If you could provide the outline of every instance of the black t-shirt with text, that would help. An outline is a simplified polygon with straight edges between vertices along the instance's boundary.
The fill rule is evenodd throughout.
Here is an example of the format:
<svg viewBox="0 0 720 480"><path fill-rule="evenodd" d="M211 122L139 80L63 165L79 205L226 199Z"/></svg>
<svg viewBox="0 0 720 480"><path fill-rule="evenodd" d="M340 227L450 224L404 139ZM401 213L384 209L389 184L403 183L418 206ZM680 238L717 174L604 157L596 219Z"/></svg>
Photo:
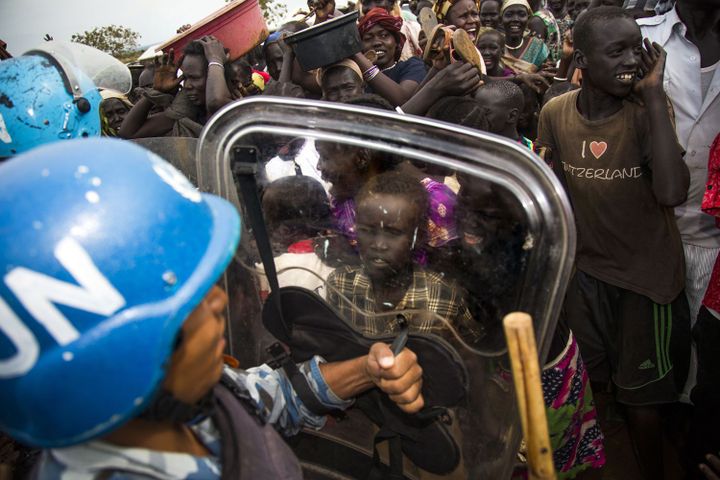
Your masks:
<svg viewBox="0 0 720 480"><path fill-rule="evenodd" d="M684 261L681 240L675 221L673 209L659 204L652 190L652 176L651 135L647 113L643 106L626 100L621 110L607 118L595 121L586 120L577 110L577 100L580 90L576 90L558 97L547 104L541 112L538 130L538 146L550 148L554 169L565 185L574 210L578 237L576 264L578 269L605 282L644 295L661 304L671 303L684 288Z"/></svg>

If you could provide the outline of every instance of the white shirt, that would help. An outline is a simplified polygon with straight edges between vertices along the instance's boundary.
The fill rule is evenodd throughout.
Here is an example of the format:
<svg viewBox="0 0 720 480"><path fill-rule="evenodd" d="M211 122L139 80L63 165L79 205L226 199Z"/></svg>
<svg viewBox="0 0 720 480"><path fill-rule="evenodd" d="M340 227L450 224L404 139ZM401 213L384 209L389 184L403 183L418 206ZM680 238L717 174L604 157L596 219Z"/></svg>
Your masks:
<svg viewBox="0 0 720 480"><path fill-rule="evenodd" d="M279 287L292 286L298 286L317 293L321 298L326 298L326 283L328 275L334 271L334 268L324 264L318 256L314 253L284 253L274 258ZM260 284L260 290L266 292L270 290L269 283L265 274L264 267L259 263L255 265L256 270L259 274Z"/></svg>
<svg viewBox="0 0 720 480"><path fill-rule="evenodd" d="M720 231L715 225L715 218L702 212L700 208L707 178L707 167L710 145L720 129L720 76L716 63L713 77L706 94L703 96L701 74L701 60L698 48L685 37L687 29L678 15L675 7L663 16L638 19L643 36L660 44L668 52L664 75L665 90L673 105L675 113L676 129L679 142L686 152L684 159L690 171L690 185L687 202L675 209L677 222L684 243L707 248L720 248Z"/></svg>
<svg viewBox="0 0 720 480"><path fill-rule="evenodd" d="M719 61L714 64L710 66L701 68L701 87L702 94L704 99L707 93L714 78L714 73L718 66Z"/></svg>
<svg viewBox="0 0 720 480"><path fill-rule="evenodd" d="M322 185L326 192L329 192L330 185L321 178L321 173L317 167L319 155L315 147L315 139L307 139L301 149L293 160L284 160L278 156L271 159L265 166L265 171L268 181L271 182L285 176L292 176L296 175L296 165L300 170L302 175L311 177L319 181Z"/></svg>

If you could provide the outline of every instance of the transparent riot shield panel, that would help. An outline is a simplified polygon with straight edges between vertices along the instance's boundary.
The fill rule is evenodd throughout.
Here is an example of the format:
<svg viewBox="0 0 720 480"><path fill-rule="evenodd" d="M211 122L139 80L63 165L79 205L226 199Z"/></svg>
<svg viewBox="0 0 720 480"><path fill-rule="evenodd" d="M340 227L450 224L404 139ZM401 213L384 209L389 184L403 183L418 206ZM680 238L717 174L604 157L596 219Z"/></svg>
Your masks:
<svg viewBox="0 0 720 480"><path fill-rule="evenodd" d="M68 76L74 75L74 69L81 71L91 79L97 88L111 89L124 94L128 94L132 86L132 77L129 69L120 61L108 54L95 48L80 43L60 41L48 41L25 53L41 52L49 55L55 59L65 71Z"/></svg>
<svg viewBox="0 0 720 480"><path fill-rule="evenodd" d="M197 147L197 139L188 137L147 137L149 138L134 139L133 142L138 144L158 155L170 163L187 177L194 186L197 186L197 171L195 159L195 155Z"/></svg>
<svg viewBox="0 0 720 480"><path fill-rule="evenodd" d="M360 353L375 340L391 343L405 328L411 333L407 345L416 351L424 371L423 393L437 414L431 429L425 419L405 419L400 423L414 425L400 434L405 478L510 478L521 434L502 325L503 316L514 311L528 312L533 318L541 360L547 355L574 254L574 227L567 200L551 171L532 152L502 138L422 118L340 104L260 97L228 106L208 123L197 145L198 187L232 200L245 218L243 240L225 279L229 295L229 334L232 353L247 367L270 359L265 349L286 332L262 325L276 309L271 280L261 259L263 249L275 268L282 299L290 287L301 287L328 308L344 341L335 341L337 353L317 345L325 356ZM396 420L391 407L376 409L363 395L342 421L333 420L321 431L302 434L294 443L309 478L366 478L375 454L383 464L393 464L392 442L379 442L377 433ZM278 307L285 317L313 317L300 303ZM246 181L249 175L260 208L253 208ZM250 221L259 209L262 228Z"/></svg>

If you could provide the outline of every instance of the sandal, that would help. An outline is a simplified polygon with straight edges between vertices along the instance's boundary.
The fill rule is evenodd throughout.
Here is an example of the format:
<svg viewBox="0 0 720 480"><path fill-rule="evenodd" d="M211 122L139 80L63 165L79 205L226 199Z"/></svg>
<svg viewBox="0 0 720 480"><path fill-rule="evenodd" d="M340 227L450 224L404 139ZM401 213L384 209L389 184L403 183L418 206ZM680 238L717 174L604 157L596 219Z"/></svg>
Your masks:
<svg viewBox="0 0 720 480"><path fill-rule="evenodd" d="M423 59L426 64L431 64L440 57L444 57L448 65L451 60L450 52L452 45L452 37L453 31L448 27L439 23L432 30L429 36L423 55Z"/></svg>
<svg viewBox="0 0 720 480"><path fill-rule="evenodd" d="M438 21L436 16L432 9L428 7L425 7L421 9L418 20L425 34L426 38L430 38L431 35L434 28L438 25Z"/></svg>
<svg viewBox="0 0 720 480"><path fill-rule="evenodd" d="M465 30L457 29L452 33L452 42L453 46L451 58L451 62L462 61L469 63L479 70L482 75L487 75L486 66L480 53L470 38Z"/></svg>

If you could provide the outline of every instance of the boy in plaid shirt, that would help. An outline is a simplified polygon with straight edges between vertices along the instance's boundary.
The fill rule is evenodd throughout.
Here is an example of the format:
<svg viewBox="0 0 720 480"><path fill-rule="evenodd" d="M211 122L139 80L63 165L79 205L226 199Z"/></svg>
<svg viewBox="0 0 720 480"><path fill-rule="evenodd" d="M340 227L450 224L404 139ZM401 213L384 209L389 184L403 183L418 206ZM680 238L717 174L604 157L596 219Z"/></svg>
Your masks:
<svg viewBox="0 0 720 480"><path fill-rule="evenodd" d="M465 292L458 286L450 283L438 274L424 269L413 263L413 251L424 240L428 199L426 191L419 182L399 172L387 172L372 178L356 196L358 245L362 264L358 267L341 267L328 277L328 301L338 307L343 317L364 335L378 335L393 332L398 328L395 312L399 310L419 310L423 312L406 314L411 330L423 332L447 332L450 325L465 336L477 329L465 301Z"/></svg>

